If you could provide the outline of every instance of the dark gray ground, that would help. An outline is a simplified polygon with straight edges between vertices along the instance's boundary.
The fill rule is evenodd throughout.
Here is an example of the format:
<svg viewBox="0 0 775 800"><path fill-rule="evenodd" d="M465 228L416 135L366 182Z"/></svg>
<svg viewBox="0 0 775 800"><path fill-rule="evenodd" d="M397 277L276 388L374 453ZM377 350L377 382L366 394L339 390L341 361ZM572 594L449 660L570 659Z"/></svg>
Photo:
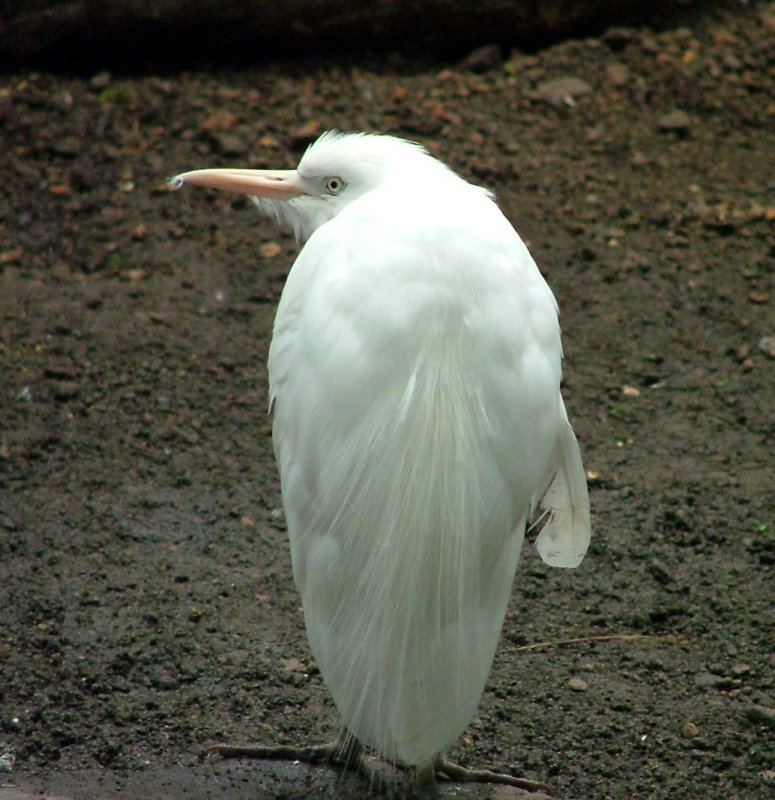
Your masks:
<svg viewBox="0 0 775 800"><path fill-rule="evenodd" d="M169 193L165 177L200 165L293 166L308 139L325 128L377 129L419 139L463 174L498 191L503 208L526 239L561 303L566 353L566 397L589 473L595 538L587 560L576 572L550 571L526 548L493 671L478 714L453 755L467 764L508 766L547 782L562 800L763 799L775 794L772 463L775 102L772 60L775 14L771 6L658 32L628 30L520 56L482 73L392 58L343 63L278 64L244 71L83 80L46 74L6 74L0 89L0 149L4 164L0 213L0 760L3 800L22 789L85 797L356 797L358 781L337 786L326 769L198 764L199 750L217 741L310 742L332 735L338 718L307 650L299 601L291 579L267 412L265 361L273 312L297 246L239 199L203 192ZM592 91L556 108L543 83L570 75L585 80Z"/></svg>

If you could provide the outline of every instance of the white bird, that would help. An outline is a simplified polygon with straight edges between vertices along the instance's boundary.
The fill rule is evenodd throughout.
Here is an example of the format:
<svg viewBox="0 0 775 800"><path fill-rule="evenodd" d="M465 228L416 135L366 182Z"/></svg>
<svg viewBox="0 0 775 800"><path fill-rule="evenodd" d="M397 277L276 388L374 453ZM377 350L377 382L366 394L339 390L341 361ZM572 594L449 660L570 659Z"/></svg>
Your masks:
<svg viewBox="0 0 775 800"><path fill-rule="evenodd" d="M591 540L586 482L578 446L560 394L562 353L556 301L525 246L488 191L465 181L417 144L386 135L327 133L310 146L295 170L206 169L183 173L171 181L250 194L259 209L290 225L305 244L291 270L279 304L269 356L269 378L274 440L296 584L300 590L311 651L346 726L349 755L360 756L360 745L376 750L384 759L411 768L418 783L438 772L460 778L501 780L495 773L461 771L442 758L474 716L495 652L527 524L542 507L546 522L535 544L542 559L552 566L577 567ZM279 755L275 748L221 748L223 755Z"/></svg>

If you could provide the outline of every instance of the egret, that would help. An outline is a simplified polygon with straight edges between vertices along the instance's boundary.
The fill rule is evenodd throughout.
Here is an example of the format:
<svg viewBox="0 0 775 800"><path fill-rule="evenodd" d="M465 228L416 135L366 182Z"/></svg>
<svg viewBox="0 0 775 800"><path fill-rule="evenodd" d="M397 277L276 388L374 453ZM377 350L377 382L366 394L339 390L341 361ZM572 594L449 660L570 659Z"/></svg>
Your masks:
<svg viewBox="0 0 775 800"><path fill-rule="evenodd" d="M533 789L538 784L486 771L467 771L443 758L474 716L494 657L527 524L543 509L543 525L535 546L548 565L571 568L581 563L591 538L588 494L579 448L560 394L562 352L557 303L526 247L486 189L470 184L417 144L387 135L330 131L310 146L295 170L201 169L177 175L172 182L246 193L263 212L292 227L303 247L289 274L278 306L268 360L270 409L295 581L300 591L310 649L346 727L336 751L359 760L364 747L410 770L417 785L437 776L506 782ZM222 748L222 755L297 756L317 759L335 749Z"/></svg>

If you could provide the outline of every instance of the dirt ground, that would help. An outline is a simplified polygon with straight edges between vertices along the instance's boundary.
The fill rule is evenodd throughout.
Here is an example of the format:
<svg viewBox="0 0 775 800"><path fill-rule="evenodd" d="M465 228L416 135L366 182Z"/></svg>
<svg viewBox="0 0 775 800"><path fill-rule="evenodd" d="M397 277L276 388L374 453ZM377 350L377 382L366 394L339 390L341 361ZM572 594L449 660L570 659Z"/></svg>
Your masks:
<svg viewBox="0 0 775 800"><path fill-rule="evenodd" d="M421 141L466 177L495 189L505 212L525 238L560 301L565 345L565 394L589 475L595 541L577 571L548 570L526 544L502 638L478 714L452 755L470 765L516 766L522 774L546 781L560 800L762 799L775 796L775 653L772 610L775 545L772 501L775 212L775 6L706 15L661 31L620 29L530 54L515 52L472 69L389 56L152 76L12 74L0 78L0 321L0 798L32 792L69 797L357 797L370 791L354 778L338 784L327 768L200 762L200 750L218 741L292 742L324 740L336 731L337 715L308 651L298 595L293 585L267 414L265 363L274 309L298 247L243 199L203 191L169 192L164 179L184 169L220 165L292 167L308 142L327 127L385 131ZM546 82L571 77L585 82L555 87ZM496 796L477 788L458 796Z"/></svg>

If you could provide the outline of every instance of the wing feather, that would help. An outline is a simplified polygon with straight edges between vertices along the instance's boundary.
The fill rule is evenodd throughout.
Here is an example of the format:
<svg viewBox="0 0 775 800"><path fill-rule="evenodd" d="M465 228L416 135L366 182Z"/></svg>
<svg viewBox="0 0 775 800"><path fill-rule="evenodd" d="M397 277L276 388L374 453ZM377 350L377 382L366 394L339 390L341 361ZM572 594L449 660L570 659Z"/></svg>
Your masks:
<svg viewBox="0 0 775 800"><path fill-rule="evenodd" d="M562 411L562 421L559 428L555 448L554 466L556 471L540 504L548 513L548 518L536 541L536 547L542 560L550 566L565 568L575 568L582 562L591 540L591 524L587 484L578 443L563 406Z"/></svg>

